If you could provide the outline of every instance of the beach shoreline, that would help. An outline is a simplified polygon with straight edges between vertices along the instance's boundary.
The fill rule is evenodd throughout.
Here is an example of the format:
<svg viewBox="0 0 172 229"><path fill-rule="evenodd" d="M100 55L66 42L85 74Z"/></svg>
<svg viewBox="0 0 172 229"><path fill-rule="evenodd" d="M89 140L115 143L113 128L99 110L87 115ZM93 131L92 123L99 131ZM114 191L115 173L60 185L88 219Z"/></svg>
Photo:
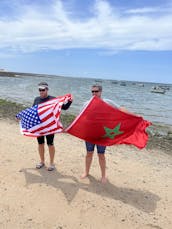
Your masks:
<svg viewBox="0 0 172 229"><path fill-rule="evenodd" d="M149 149L157 148L168 154L172 155L172 126L170 125L165 124L161 123L155 123L157 122L151 124L151 126L147 128L147 132L149 136L148 144L147 144L146 148ZM0 120L10 120L15 122L15 115L22 110L28 108L22 104L20 104L13 102L1 99L0 100ZM77 116L68 111L67 113L62 111L61 117L61 121L64 127L65 128L70 125L75 118Z"/></svg>
<svg viewBox="0 0 172 229"><path fill-rule="evenodd" d="M96 154L95 153L90 176L84 180L79 177L83 173L84 167L85 149L83 141L68 134L62 133L55 135L55 143L56 153L55 158L56 170L51 173L45 169L36 170L35 165L39 159L37 151L37 144L36 139L20 135L18 123L8 119L1 119L0 146L1 165L0 168L0 227L8 229L14 228L25 229L31 228L36 229L56 228L61 229L84 229L105 228L110 229L114 228L121 229L139 229L137 228L150 229L156 228L163 229L171 229L172 225L171 213L172 211L172 198L171 194L172 186L171 180L172 174L172 159L171 155L165 153L160 149L156 148L145 148L140 150L133 146L122 145L107 147L107 171L108 181L105 185L100 182L100 173ZM48 153L46 148L46 165L48 165Z"/></svg>

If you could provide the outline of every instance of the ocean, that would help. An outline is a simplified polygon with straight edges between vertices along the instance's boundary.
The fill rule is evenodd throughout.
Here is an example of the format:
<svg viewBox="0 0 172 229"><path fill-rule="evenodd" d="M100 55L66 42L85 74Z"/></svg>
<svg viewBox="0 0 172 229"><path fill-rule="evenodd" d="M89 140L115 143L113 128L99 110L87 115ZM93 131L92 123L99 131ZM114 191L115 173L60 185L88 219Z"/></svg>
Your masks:
<svg viewBox="0 0 172 229"><path fill-rule="evenodd" d="M0 76L0 86L1 84L0 97L2 99L6 99L14 102L21 103L27 106L32 106L33 101L35 97L39 95L37 87L38 83L42 81L46 81L49 85L49 94L54 96L63 95L69 93L73 95L74 100L70 108L67 112L77 115L85 101L91 98L91 85L98 84L102 85L103 89L102 97L113 100L113 101L129 110L129 111L140 115L146 119L152 122L161 123L169 125L172 125L172 85L169 85L170 89L164 94L155 93L151 93L151 87L157 84L153 83L143 83L127 81L104 80L100 79L80 78L57 76L50 76L46 75L42 76L34 75L36 76L26 76L8 77Z"/></svg>

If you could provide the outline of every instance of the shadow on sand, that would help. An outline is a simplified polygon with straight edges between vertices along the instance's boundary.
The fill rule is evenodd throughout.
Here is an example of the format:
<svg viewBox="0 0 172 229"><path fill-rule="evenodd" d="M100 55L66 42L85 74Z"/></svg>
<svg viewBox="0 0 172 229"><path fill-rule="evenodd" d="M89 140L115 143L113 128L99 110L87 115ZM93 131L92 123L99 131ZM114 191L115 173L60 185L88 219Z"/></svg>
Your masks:
<svg viewBox="0 0 172 229"><path fill-rule="evenodd" d="M108 181L106 184L99 183L101 182L97 180L91 176L88 177L89 181L89 184L85 184L80 181L76 177L68 175L64 175L60 173L56 170L52 172L49 172L45 169L36 170L35 168L27 168L20 171L24 173L26 181L26 186L34 184L44 184L55 188L62 191L69 204L73 200L77 193L79 189L84 190L88 192L95 193L103 197L107 197L111 199L118 200L124 203L132 206L142 211L149 213L155 211L157 203L160 199L158 196L148 191L138 190L131 188L118 187Z"/></svg>

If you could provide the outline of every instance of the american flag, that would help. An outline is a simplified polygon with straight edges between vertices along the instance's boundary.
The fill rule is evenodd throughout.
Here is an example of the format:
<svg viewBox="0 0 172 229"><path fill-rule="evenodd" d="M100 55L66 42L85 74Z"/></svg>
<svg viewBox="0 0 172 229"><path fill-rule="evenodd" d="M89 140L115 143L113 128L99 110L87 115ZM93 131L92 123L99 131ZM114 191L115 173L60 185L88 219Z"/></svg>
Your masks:
<svg viewBox="0 0 172 229"><path fill-rule="evenodd" d="M63 127L60 121L59 121L62 105L67 102L72 98L71 94L65 94L67 95L57 97L48 101L34 106L30 108L28 108L18 113L16 116L17 119L20 119L20 123L21 133L27 136L36 137L52 134L63 131Z"/></svg>

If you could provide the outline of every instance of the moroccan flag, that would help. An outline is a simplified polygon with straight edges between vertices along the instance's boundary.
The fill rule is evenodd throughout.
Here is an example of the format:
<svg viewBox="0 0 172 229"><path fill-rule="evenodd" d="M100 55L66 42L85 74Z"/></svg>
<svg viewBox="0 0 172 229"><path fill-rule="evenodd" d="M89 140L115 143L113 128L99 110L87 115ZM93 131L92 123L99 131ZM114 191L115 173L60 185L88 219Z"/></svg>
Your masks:
<svg viewBox="0 0 172 229"><path fill-rule="evenodd" d="M148 140L148 136L145 130L151 123L145 120L141 117L118 110L120 109L115 108L94 95L87 105L83 110L66 130L66 132L91 143L97 144L105 146L108 146L116 144L130 144L134 145L139 148L144 148Z"/></svg>
<svg viewBox="0 0 172 229"><path fill-rule="evenodd" d="M16 115L16 119L20 119L20 123L21 133L27 136L36 137L52 134L59 132L62 132L63 128L63 127L60 121L59 121L62 105L67 102L72 98L71 94L65 94L67 95L57 97L53 99L51 99L46 102L40 103L42 104L35 105L22 111Z"/></svg>

